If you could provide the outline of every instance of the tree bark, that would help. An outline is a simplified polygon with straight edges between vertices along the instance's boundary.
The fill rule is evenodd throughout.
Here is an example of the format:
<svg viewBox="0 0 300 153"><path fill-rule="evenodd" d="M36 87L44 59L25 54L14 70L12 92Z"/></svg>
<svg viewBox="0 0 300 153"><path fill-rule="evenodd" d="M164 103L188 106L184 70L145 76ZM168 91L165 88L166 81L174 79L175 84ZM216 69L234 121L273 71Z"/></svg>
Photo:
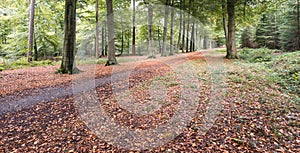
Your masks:
<svg viewBox="0 0 300 153"><path fill-rule="evenodd" d="M186 52L189 52L189 34L190 30L189 32L190 26L190 15L188 12L188 17L187 21L188 21L187 25L186 36Z"/></svg>
<svg viewBox="0 0 300 153"><path fill-rule="evenodd" d="M297 11L297 49L295 50L299 50L300 48L300 11L299 4L300 6L299 1L299 0L296 1L297 5L296 3Z"/></svg>
<svg viewBox="0 0 300 153"><path fill-rule="evenodd" d="M35 2L34 0L30 0L30 14L29 27L29 31L28 42L29 46L28 47L27 58L28 62L31 62L32 60L33 42L34 43L33 41L34 37L34 18L35 6Z"/></svg>
<svg viewBox="0 0 300 153"><path fill-rule="evenodd" d="M171 20L170 35L171 35L170 40L170 55L173 55L174 53L174 16L175 12L174 7L174 0L172 0L171 5Z"/></svg>
<svg viewBox="0 0 300 153"><path fill-rule="evenodd" d="M185 33L186 29L185 31L186 21L185 23L186 16L184 12L183 15L183 22L182 29L183 27L182 32L182 46L181 46L183 54L185 51Z"/></svg>
<svg viewBox="0 0 300 153"><path fill-rule="evenodd" d="M191 37L190 42L190 50L191 52L195 51L194 47L195 48L194 46L195 38L194 39L195 33L195 24L193 20L192 25Z"/></svg>
<svg viewBox="0 0 300 153"><path fill-rule="evenodd" d="M157 37L158 37L158 41L159 53L163 52L162 51L161 43L160 30L160 26L158 26Z"/></svg>
<svg viewBox="0 0 300 153"><path fill-rule="evenodd" d="M101 46L102 50L101 56L104 57L105 55L105 27L103 24L102 31L102 36L101 41L102 41L101 45L102 47Z"/></svg>
<svg viewBox="0 0 300 153"><path fill-rule="evenodd" d="M96 10L96 30L95 45L95 50L96 58L99 58L99 13L98 0L96 0L95 8Z"/></svg>
<svg viewBox="0 0 300 153"><path fill-rule="evenodd" d="M76 0L65 0L65 10L64 29L64 42L62 54L62 62L59 71L61 73L65 73L72 74L77 72L77 68L75 68L74 61L75 57L76 41Z"/></svg>
<svg viewBox="0 0 300 153"><path fill-rule="evenodd" d="M114 23L113 2L112 4L112 1L114 0L106 0L106 4L107 18L108 38L108 59L105 66L114 65L118 64L116 59L115 52L115 44Z"/></svg>
<svg viewBox="0 0 300 153"><path fill-rule="evenodd" d="M169 8L169 0L165 0L166 4L165 2L165 10L164 23L163 38L163 43L161 56L166 56L166 48L167 44L166 46L167 36L168 24Z"/></svg>
<svg viewBox="0 0 300 153"><path fill-rule="evenodd" d="M136 20L136 9L135 8L136 2L135 1L137 0L133 0L133 22L132 37L132 54L135 55L136 53L136 24L135 26L136 22L135 24Z"/></svg>
<svg viewBox="0 0 300 153"><path fill-rule="evenodd" d="M226 12L226 4L225 0L222 0L222 10L223 24L224 33L226 42L228 42L228 31L227 27ZM226 45L227 47L227 44Z"/></svg>
<svg viewBox="0 0 300 153"><path fill-rule="evenodd" d="M183 20L182 22L183 14L181 9L180 12L180 21L179 32L177 44L177 53L178 51L181 47L179 46L181 46L180 41L181 41L182 29L182 24ZM180 0L180 8L181 6L182 0Z"/></svg>
<svg viewBox="0 0 300 153"><path fill-rule="evenodd" d="M149 41L148 39L149 46L148 51L149 49L149 58L155 58L154 50L153 45L153 26L152 28L153 20L152 22L153 18L153 11L152 6L149 2L148 7L148 37Z"/></svg>
<svg viewBox="0 0 300 153"><path fill-rule="evenodd" d="M227 49L227 53L226 58L231 59L236 59L238 58L236 46L235 33L235 6L236 0L228 0L227 3L228 21L228 34Z"/></svg>
<svg viewBox="0 0 300 153"><path fill-rule="evenodd" d="M34 38L34 61L38 61L38 53L37 42L35 38L35 35ZM54 48L55 48L55 47L54 46ZM55 51L56 51L56 50L55 49Z"/></svg>

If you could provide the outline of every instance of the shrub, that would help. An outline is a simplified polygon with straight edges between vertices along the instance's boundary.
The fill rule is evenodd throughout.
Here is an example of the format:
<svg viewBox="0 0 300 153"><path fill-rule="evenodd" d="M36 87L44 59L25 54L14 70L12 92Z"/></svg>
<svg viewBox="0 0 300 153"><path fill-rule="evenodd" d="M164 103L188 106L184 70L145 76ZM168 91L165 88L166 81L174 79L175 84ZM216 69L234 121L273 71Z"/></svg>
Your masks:
<svg viewBox="0 0 300 153"><path fill-rule="evenodd" d="M272 50L264 48L256 49L252 49L247 48L243 49L240 53L240 58L253 63L262 62L267 62L271 61L273 57L275 52L277 52L277 50Z"/></svg>

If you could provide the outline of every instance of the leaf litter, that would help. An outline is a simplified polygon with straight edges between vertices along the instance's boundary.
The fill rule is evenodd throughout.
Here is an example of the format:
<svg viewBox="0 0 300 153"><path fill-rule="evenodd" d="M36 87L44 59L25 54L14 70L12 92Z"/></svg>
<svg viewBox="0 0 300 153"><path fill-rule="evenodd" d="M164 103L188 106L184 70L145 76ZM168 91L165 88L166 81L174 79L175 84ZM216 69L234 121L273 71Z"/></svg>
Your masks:
<svg viewBox="0 0 300 153"><path fill-rule="evenodd" d="M74 98L70 96L39 104L17 111L7 113L0 116L0 152L98 152L300 152L300 115L299 104L295 103L294 96L283 92L278 85L268 83L264 80L249 78L244 68L229 61L225 61L228 69L226 86L227 90L222 110L212 127L203 135L199 134L203 125L203 119L211 91L211 84L203 53L189 53L190 60L203 69L199 69L199 81L201 85L199 97L200 101L196 115L182 133L173 140L159 147L140 151L131 151L113 146L97 137L95 133L88 128L80 118L78 112L74 106ZM133 114L121 108L113 96L112 84L106 84L95 89L100 100L99 104L119 124L134 129L141 129L145 130L166 123L177 110L180 87L177 78L168 65L155 61L150 60L137 66L129 79L130 91L136 101L141 104L147 102L151 96L148 91L152 81L163 79L166 84L166 96L162 107L149 115L141 115ZM1 72L1 87L0 94L2 98L11 95L17 97L36 88L44 88L52 86L70 86L71 77L67 75L53 74L57 67L41 67L18 70L12 70ZM112 74L112 67L96 66L96 77L100 78ZM257 71L253 75L260 75Z"/></svg>

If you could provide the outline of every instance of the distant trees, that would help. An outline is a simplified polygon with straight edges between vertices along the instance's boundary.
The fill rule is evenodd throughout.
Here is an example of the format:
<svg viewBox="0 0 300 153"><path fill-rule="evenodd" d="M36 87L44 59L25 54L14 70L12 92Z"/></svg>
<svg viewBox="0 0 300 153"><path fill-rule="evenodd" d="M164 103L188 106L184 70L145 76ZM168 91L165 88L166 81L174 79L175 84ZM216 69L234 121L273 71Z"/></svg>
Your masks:
<svg viewBox="0 0 300 153"><path fill-rule="evenodd" d="M247 38L254 38L254 47L264 47L272 49L281 49L285 51L291 51L300 50L300 23L299 0L288 0L290 1L285 1L273 3L268 3L264 5L268 5L269 9L265 10L260 19L257 26L255 28L255 33L250 33L245 29L242 35L242 42L247 42L246 41ZM243 43L241 47L251 47L251 45L246 45ZM247 40L248 42L251 40Z"/></svg>
<svg viewBox="0 0 300 153"><path fill-rule="evenodd" d="M277 18L273 13L269 13L271 14L263 14L263 15L257 27L256 34L256 43L257 43L259 47L266 47L272 49L280 49L279 36L279 30Z"/></svg>
<svg viewBox="0 0 300 153"><path fill-rule="evenodd" d="M283 50L290 51L300 50L300 21L299 23L300 18L299 5L299 0L292 0L294 1L289 1L285 3L285 10L286 10L281 16L281 25L279 30L280 36L280 41L281 47Z"/></svg>

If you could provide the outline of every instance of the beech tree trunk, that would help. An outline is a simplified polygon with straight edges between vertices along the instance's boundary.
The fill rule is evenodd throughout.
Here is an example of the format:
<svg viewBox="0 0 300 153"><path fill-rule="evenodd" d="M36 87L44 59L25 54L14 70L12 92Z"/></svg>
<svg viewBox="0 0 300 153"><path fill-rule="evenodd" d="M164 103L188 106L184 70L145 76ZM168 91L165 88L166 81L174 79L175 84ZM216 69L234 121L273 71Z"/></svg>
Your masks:
<svg viewBox="0 0 300 153"><path fill-rule="evenodd" d="M183 14L181 9L180 12L180 21L179 32L177 44L177 49L178 47L177 51L178 53L178 51L181 47L181 43L180 45L181 41L182 29L182 22ZM180 8L181 6L182 0L180 0Z"/></svg>
<svg viewBox="0 0 300 153"><path fill-rule="evenodd" d="M30 0L30 13L29 28L28 43L29 46L28 47L27 58L28 62L31 62L32 60L33 42L34 43L33 41L34 37L34 18L35 6L35 2L34 0Z"/></svg>
<svg viewBox="0 0 300 153"><path fill-rule="evenodd" d="M118 64L116 59L115 52L115 41L114 26L114 22L113 5L112 0L106 0L106 6L107 16L107 20L108 38L108 59L105 66L114 65Z"/></svg>
<svg viewBox="0 0 300 153"><path fill-rule="evenodd" d="M133 0L133 21L132 25L133 23L132 36L132 54L135 55L136 53L136 40L135 42L136 38L136 26L135 24L136 20L135 22L136 18L136 17L135 13L136 15L135 7L136 3L134 2L137 0Z"/></svg>
<svg viewBox="0 0 300 153"><path fill-rule="evenodd" d="M300 0L296 0L297 14L297 50L299 50L300 48L300 11L299 4L300 6L299 1Z"/></svg>
<svg viewBox="0 0 300 153"><path fill-rule="evenodd" d="M98 5L98 0L96 0L95 4L96 14L96 30L95 45L95 54L96 58L99 58L99 19L98 15L99 17L98 8L99 10Z"/></svg>
<svg viewBox="0 0 300 153"><path fill-rule="evenodd" d="M173 55L174 53L174 16L175 12L174 7L174 0L172 0L171 5L171 20L170 35L171 35L170 40L170 55Z"/></svg>
<svg viewBox="0 0 300 153"><path fill-rule="evenodd" d="M149 46L148 51L149 49L149 58L154 58L155 56L153 45L153 26L152 28L153 20L152 22L153 18L153 11L152 6L149 2L148 7L148 37L149 41L148 39Z"/></svg>
<svg viewBox="0 0 300 153"><path fill-rule="evenodd" d="M194 39L195 33L195 24L193 20L192 25L191 37L190 42L190 50L191 52L195 51L195 45L194 47L195 37Z"/></svg>
<svg viewBox="0 0 300 153"><path fill-rule="evenodd" d="M225 0L222 0L222 10L223 24L224 33L225 37L226 43L228 42L228 31L227 27L226 12L226 4ZM227 44L226 45L227 47Z"/></svg>
<svg viewBox="0 0 300 153"><path fill-rule="evenodd" d="M183 54L185 51L185 33L186 29L185 31L186 27L185 29L186 25L186 21L185 23L186 16L184 12L183 14L183 21L182 25L183 23L182 27L183 25L182 29L183 27L182 32L182 46L181 46Z"/></svg>
<svg viewBox="0 0 300 153"><path fill-rule="evenodd" d="M169 6L169 0L166 0L165 5L165 10L164 23L163 38L163 43L161 56L166 56L166 48L167 44L166 46L167 37L168 23L169 8L168 4Z"/></svg>
<svg viewBox="0 0 300 153"><path fill-rule="evenodd" d="M34 61L38 61L38 51L37 42L35 38L35 34L34 36L34 54L33 58L34 56ZM55 48L55 47L54 46L54 48ZM56 50L55 49L55 51L56 51Z"/></svg>
<svg viewBox="0 0 300 153"><path fill-rule="evenodd" d="M65 10L64 29L64 39L62 55L62 62L59 70L58 71L65 74L65 73L72 74L76 72L77 72L77 68L75 68L74 62L75 58L76 40L76 0L65 0Z"/></svg>
<svg viewBox="0 0 300 153"><path fill-rule="evenodd" d="M189 34L190 30L189 32L190 26L190 14L188 14L187 23L188 21L187 25L186 36L186 52L189 52Z"/></svg>
<svg viewBox="0 0 300 153"><path fill-rule="evenodd" d="M104 57L105 55L105 28L103 25L101 32L102 32L102 35L101 42L102 40L101 47L102 45L101 50L102 48L101 56Z"/></svg>
<svg viewBox="0 0 300 153"><path fill-rule="evenodd" d="M231 59L236 59L238 58L236 46L235 35L235 6L236 0L228 0L227 3L228 21L228 34L227 49L227 53L226 58Z"/></svg>

